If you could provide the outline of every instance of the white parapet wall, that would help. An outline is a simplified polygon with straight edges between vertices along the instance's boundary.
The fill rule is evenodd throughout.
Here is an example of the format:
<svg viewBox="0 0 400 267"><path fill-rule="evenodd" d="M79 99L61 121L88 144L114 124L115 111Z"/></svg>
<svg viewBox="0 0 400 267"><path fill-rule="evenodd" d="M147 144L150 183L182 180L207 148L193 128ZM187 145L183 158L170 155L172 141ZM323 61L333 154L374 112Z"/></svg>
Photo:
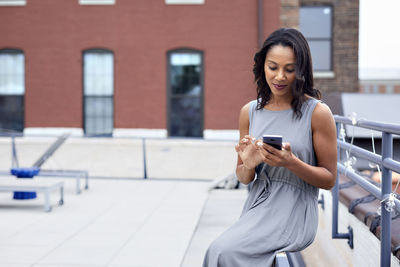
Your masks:
<svg viewBox="0 0 400 267"><path fill-rule="evenodd" d="M305 263L307 267L320 266L329 267L342 266L352 266L356 267L360 266L380 266L380 241L369 229L365 224L352 214L348 212L348 208L343 204L339 202L339 208L338 233L348 233L348 226L353 227L354 243L354 247L352 250L347 243L347 239L332 239L332 196L330 191L324 190L320 190L320 194L324 195L325 205L325 211L319 206L319 222L317 234L313 244L302 252ZM396 267L400 266L399 260L391 253L391 267Z"/></svg>
<svg viewBox="0 0 400 267"><path fill-rule="evenodd" d="M117 128L113 130L113 137L125 137L146 138L165 138L169 135L166 129L154 129L134 128Z"/></svg>
<svg viewBox="0 0 400 267"><path fill-rule="evenodd" d="M138 138L168 138L168 133L167 129L156 129L134 128L115 128L111 136L119 138L127 138L131 137ZM84 132L82 128L73 128L51 127L28 127L24 129L24 135L29 136L58 136L65 133L68 133L75 137L80 137L84 136ZM237 141L240 136L238 130L221 130L205 129L203 132L203 139L208 140L218 140Z"/></svg>
<svg viewBox="0 0 400 267"><path fill-rule="evenodd" d="M240 137L239 131L237 130L217 130L207 129L203 131L203 133L204 139L213 140L223 140L238 141Z"/></svg>

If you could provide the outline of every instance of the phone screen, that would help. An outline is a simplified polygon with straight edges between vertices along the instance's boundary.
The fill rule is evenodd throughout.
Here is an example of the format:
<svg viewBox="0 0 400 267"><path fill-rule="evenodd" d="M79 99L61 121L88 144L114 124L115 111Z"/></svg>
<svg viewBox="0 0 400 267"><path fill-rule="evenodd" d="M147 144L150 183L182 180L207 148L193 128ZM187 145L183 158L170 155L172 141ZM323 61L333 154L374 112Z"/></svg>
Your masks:
<svg viewBox="0 0 400 267"><path fill-rule="evenodd" d="M279 150L283 149L282 148L282 136L276 135L263 135L263 142L268 144Z"/></svg>

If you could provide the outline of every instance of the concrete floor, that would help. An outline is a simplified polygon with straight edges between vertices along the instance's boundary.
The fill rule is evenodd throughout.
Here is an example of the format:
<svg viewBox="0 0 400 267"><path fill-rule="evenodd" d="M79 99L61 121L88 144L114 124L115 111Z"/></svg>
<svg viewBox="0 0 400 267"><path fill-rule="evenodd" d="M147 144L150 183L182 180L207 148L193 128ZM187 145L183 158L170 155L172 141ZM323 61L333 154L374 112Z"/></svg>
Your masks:
<svg viewBox="0 0 400 267"><path fill-rule="evenodd" d="M232 222L230 220L224 223L214 220L208 216L219 212L220 205L209 204L216 198L225 202L239 194L237 202L244 201L243 191L215 192L209 193L209 187L213 181L232 173L236 162L233 142L193 140L146 140L146 166L149 179L144 181L143 144L141 139L122 139L69 138L41 168L46 169L89 170L89 190L83 190L81 194L75 193L75 180L70 178L62 178L34 177L38 181L63 181L65 187L64 206L57 206L58 192L51 193L52 212L43 212L43 195L39 194L36 200L14 200L11 193L0 193L0 266L148 266L173 267L182 265L191 266L200 266L205 249L214 238ZM46 137L25 137L16 139L18 157L20 166L30 167L56 138ZM0 171L7 172L11 166L11 145L10 138L1 137L0 142ZM207 238L201 239L201 235L195 235L196 231L208 232ZM237 217L237 209L232 209L232 218ZM202 213L206 215L199 222Z"/></svg>
<svg viewBox="0 0 400 267"><path fill-rule="evenodd" d="M182 267L200 266L206 251L210 243L236 221L238 220L242 210L244 202L247 196L247 189L242 189L238 190L215 190L211 191L205 204L204 209L200 218L187 252L182 263Z"/></svg>

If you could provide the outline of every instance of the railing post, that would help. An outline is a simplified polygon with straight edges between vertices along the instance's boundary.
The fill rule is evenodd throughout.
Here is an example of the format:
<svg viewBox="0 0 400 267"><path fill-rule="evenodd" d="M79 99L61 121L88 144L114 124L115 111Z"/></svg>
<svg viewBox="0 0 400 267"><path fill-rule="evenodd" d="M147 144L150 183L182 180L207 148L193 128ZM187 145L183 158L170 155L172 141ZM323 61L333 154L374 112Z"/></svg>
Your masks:
<svg viewBox="0 0 400 267"><path fill-rule="evenodd" d="M338 195L339 189L338 185L339 183L339 172L337 172L336 181L334 186L332 189L332 238L334 238L338 233L338 201L339 193ZM338 147L337 150L337 162L340 162L340 147ZM336 123L337 134L337 138L339 139L340 133L339 127L339 123Z"/></svg>
<svg viewBox="0 0 400 267"><path fill-rule="evenodd" d="M17 154L15 142L15 135L13 134L11 135L12 141L12 168L18 168L19 166L19 164Z"/></svg>
<svg viewBox="0 0 400 267"><path fill-rule="evenodd" d="M381 267L389 267L391 262L391 226L392 220L390 211L386 210L385 206L387 201L382 201L381 204ZM387 158L392 158L393 152L393 139L392 134L383 132L382 135L382 185L381 192L383 200L387 199L392 191L392 173L390 169L386 168L383 164L383 160Z"/></svg>
<svg viewBox="0 0 400 267"><path fill-rule="evenodd" d="M332 238L339 239L348 239L348 243L351 249L352 247L353 249L353 230L351 226L348 226L348 233L338 233L338 214L339 192L339 171L337 171L336 182L333 188L332 189ZM340 134L339 125L340 124L336 123L337 133L337 138L339 139ZM337 162L340 162L340 149L338 145Z"/></svg>
<svg viewBox="0 0 400 267"><path fill-rule="evenodd" d="M143 151L143 161L144 175L144 179L145 179L149 178L147 176L147 167L146 160L147 162L146 151L146 139L144 138L142 139Z"/></svg>

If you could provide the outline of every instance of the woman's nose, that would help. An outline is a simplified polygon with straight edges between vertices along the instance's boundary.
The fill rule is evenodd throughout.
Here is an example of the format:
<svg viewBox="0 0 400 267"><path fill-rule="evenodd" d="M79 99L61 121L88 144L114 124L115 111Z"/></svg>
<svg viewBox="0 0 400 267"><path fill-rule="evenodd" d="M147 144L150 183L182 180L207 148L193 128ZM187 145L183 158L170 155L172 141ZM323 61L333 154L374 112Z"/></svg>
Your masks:
<svg viewBox="0 0 400 267"><path fill-rule="evenodd" d="M286 78L284 72L285 71L278 71L276 78L276 80L282 81L283 80Z"/></svg>

